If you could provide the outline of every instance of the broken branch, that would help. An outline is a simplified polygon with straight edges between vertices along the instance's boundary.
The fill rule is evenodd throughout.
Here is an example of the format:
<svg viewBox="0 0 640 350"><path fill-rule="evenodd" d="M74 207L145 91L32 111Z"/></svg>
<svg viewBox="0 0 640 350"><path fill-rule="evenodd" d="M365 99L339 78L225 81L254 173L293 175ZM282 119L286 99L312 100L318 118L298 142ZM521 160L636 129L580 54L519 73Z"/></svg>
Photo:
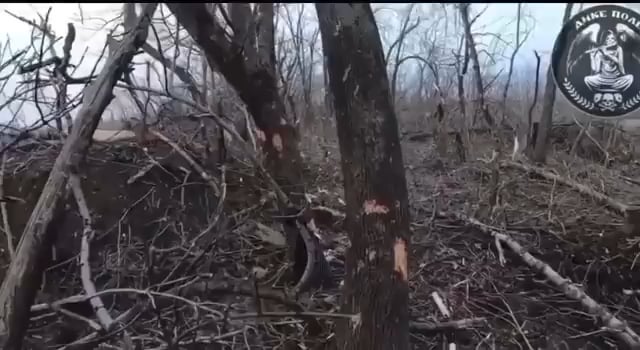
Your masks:
<svg viewBox="0 0 640 350"><path fill-rule="evenodd" d="M109 332L114 322L112 318L102 302L101 298L95 296L97 293L95 285L92 280L91 275L91 267L89 262L90 248L90 243L94 235L92 221L85 197L81 187L81 180L77 174L71 174L69 178L69 186L72 191L76 201L78 209L83 220L83 229L81 243L80 259L81 277L82 284L89 301L95 312L99 322L104 330Z"/></svg>
<svg viewBox="0 0 640 350"><path fill-rule="evenodd" d="M557 182L573 188L582 194L590 197L597 201L606 205L615 211L619 214L624 216L629 209L629 206L618 201L602 193L598 192L587 186L565 177L554 174L542 168L517 162L507 161L500 162L500 167L509 167L521 170L522 171L530 173L534 173L548 180Z"/></svg>
<svg viewBox="0 0 640 350"><path fill-rule="evenodd" d="M198 163L181 148L177 144L161 133L155 130L149 129L148 132L162 141L166 143L171 147L187 161L200 175L208 184L214 191L215 195L218 196L220 195L220 190L218 186L215 182L212 176L207 173Z"/></svg>
<svg viewBox="0 0 640 350"><path fill-rule="evenodd" d="M491 227L481 222L474 218L466 216L462 214L453 214L456 220L464 222L473 227L499 240L504 243L527 264L530 268L543 275L553 284L561 290L567 297L580 303L589 314L597 317L607 329L632 349L636 349L640 348L640 336L633 330L629 326L626 322L610 312L607 308L601 305L588 295L576 284L569 279L563 277L559 274L546 263L535 257L524 248L517 242L506 234L498 232ZM441 215L446 217L446 214L441 213Z"/></svg>

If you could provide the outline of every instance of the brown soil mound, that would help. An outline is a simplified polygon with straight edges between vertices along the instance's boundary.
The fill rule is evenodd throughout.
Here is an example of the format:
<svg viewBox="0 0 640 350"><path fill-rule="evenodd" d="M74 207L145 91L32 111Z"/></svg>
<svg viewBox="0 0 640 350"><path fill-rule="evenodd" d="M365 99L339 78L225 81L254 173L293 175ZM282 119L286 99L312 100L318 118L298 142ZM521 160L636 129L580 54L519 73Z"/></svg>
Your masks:
<svg viewBox="0 0 640 350"><path fill-rule="evenodd" d="M82 185L94 222L96 235L91 244L91 264L93 268L93 279L98 290L118 288L136 288L143 290L162 281L180 260L192 261L198 254L209 254L198 260L199 264L187 272L188 262L173 274L174 279L195 274L218 274L222 266L235 277L246 276L244 264L253 265L250 250L245 245L251 243L222 240L248 216L260 215L259 210L268 205L261 181L253 176L253 170L239 163L230 164L226 176L227 184L226 209L219 224L207 230L218 201L211 188L177 156L161 146L146 151L125 144L92 147L82 174ZM11 153L4 180L5 195L19 199L8 203L9 223L17 242L46 182L50 168L59 149L55 146L50 148ZM79 277L78 257L83 223L72 196L66 199L65 211L56 222L56 243L51 261L36 303L49 303L67 297L83 293ZM87 325L72 319L45 315L36 318L30 333L29 343L36 348L38 343L51 345L68 343L85 334ZM118 315L134 305L137 299L126 293L118 293L103 300L108 308ZM226 253L246 248L246 253L233 254L221 259L206 248L215 240ZM93 312L87 302L64 307L86 317L93 317ZM150 156L160 163L140 176L141 169L149 163ZM196 236L201 246L188 253L191 242ZM4 248L2 279L8 263L8 254ZM280 253L273 261L273 251L271 262L280 264ZM269 224L269 219L260 220Z"/></svg>

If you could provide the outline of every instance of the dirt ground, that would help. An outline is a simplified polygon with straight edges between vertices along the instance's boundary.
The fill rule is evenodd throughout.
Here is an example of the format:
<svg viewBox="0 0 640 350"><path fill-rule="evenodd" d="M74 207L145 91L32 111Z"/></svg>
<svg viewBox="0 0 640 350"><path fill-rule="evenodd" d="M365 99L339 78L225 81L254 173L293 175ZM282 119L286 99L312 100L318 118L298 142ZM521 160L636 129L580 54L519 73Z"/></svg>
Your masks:
<svg viewBox="0 0 640 350"><path fill-rule="evenodd" d="M215 225L211 224L218 199L204 182L184 164L175 161L167 149L152 149L148 155L134 147L124 145L92 148L82 183L98 232L91 246L92 276L111 315L125 321L113 334L93 334L83 317L93 318L92 308L84 302L55 304L59 300L83 293L77 257L83 224L71 199L58 226L55 253L34 308L26 347L34 349L59 348L74 342L93 349L100 342L119 344L125 335L142 349L166 349L177 344L186 349L292 349L299 348L332 349L339 290L323 290L299 296L295 305L281 293L284 249L278 230L273 194L251 167L238 161L226 165L224 211ZM404 142L404 155L412 209L411 310L413 321L425 323L446 321L437 308L431 293L437 292L451 311L451 320L482 318L481 322L462 330L429 332L412 329L412 342L415 349L441 349L446 342L455 342L460 349L624 349L600 322L505 247L502 265L493 237L445 214L463 213L510 235L536 257L583 288L586 293L634 329L640 329L640 273L636 272L639 239L622 234L622 218L571 188L512 169L499 171L496 206L488 206L496 188L488 162L490 150L476 147L466 163L438 160L430 142ZM22 199L9 205L10 229L18 236L30 216L57 150L40 149L13 153L5 173L5 193ZM640 203L640 187L621 178L634 176L634 164L612 169L557 153L547 167L626 203ZM322 148L306 150L308 191L313 204L343 210L338 146L321 144ZM326 255L337 276L342 274L346 235L339 220L321 228L332 244ZM134 181L130 179L149 163L150 156L161 163ZM2 274L9 262L4 244ZM310 320L303 311L324 313ZM256 298L257 286L266 291ZM217 178L221 170L211 170Z"/></svg>

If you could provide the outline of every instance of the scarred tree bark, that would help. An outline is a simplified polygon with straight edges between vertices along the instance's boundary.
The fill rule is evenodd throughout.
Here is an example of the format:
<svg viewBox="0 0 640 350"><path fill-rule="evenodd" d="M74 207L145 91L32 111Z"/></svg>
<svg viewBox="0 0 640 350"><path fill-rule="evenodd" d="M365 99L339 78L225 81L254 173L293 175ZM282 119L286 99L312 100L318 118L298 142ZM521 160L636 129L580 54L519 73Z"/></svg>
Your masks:
<svg viewBox="0 0 640 350"><path fill-rule="evenodd" d="M266 167L294 204L301 206L305 204L302 172L303 164L299 148L299 139L296 128L289 124L285 118L285 106L278 91L274 65L275 55L273 44L273 4L259 4L258 9L258 24L254 19L248 3L230 3L230 12L221 16L229 19L234 35L228 35L228 28L224 28L218 21L217 16L208 11L205 3L168 3L167 5L180 23L202 49L211 67L217 67L229 83L233 86L253 117L258 129L256 133L266 157ZM306 251L295 220L291 218L284 220L283 225L289 246L289 257L295 264L292 278L296 280L300 278L304 270ZM323 253L316 248L317 269L326 268L327 264ZM299 211L295 208L281 207L283 214L289 216ZM313 275L322 280L323 276Z"/></svg>
<svg viewBox="0 0 640 350"><path fill-rule="evenodd" d="M351 244L347 253L343 311L358 315L340 328L339 349L409 349L407 244L410 235L407 190L397 122L391 97L382 46L377 26L369 4L345 3L316 3L323 45L328 61L328 69L334 101L341 155L347 211L346 221Z"/></svg>
<svg viewBox="0 0 640 350"><path fill-rule="evenodd" d="M244 23L240 22L234 31L239 37L234 40L228 40L224 30L217 22L216 18L208 12L204 3L169 3L167 5L192 37L204 51L207 59L212 67L218 67L220 71L235 89L252 114L259 129L258 135L263 142L264 150L269 162L279 164L272 167L278 180L285 179L291 180L291 185L299 186L301 182L300 168L298 164L299 156L296 140L296 136L284 119L285 114L284 105L278 94L276 81L269 58L260 59L251 44L243 45L254 41L255 34L243 27ZM238 17L239 9L231 9L231 18Z"/></svg>

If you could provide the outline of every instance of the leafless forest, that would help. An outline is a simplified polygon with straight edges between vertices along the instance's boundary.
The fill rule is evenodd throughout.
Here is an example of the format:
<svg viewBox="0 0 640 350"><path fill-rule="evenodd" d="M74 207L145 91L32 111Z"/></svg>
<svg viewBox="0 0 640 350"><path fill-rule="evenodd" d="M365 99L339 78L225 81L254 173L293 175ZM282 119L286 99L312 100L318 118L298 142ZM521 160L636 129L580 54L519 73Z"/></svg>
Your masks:
<svg viewBox="0 0 640 350"><path fill-rule="evenodd" d="M6 39L0 47L0 112L14 118L3 120L0 174L0 342L3 349L556 349L640 349L640 275L637 271L640 240L640 178L635 128L629 122L592 119L572 108L557 91L541 53L521 50L535 23L525 4L512 4L517 14L504 32L490 33L478 24L488 4L287 4L129 3L111 18L84 18L68 25L67 33L54 33L48 22L57 10L17 18L33 40L23 48ZM99 59L71 54L78 26L90 24L110 31ZM524 55L538 65L527 72L514 63ZM564 15L566 19L583 5L568 3ZM18 81L14 91L7 82L12 77Z"/></svg>

